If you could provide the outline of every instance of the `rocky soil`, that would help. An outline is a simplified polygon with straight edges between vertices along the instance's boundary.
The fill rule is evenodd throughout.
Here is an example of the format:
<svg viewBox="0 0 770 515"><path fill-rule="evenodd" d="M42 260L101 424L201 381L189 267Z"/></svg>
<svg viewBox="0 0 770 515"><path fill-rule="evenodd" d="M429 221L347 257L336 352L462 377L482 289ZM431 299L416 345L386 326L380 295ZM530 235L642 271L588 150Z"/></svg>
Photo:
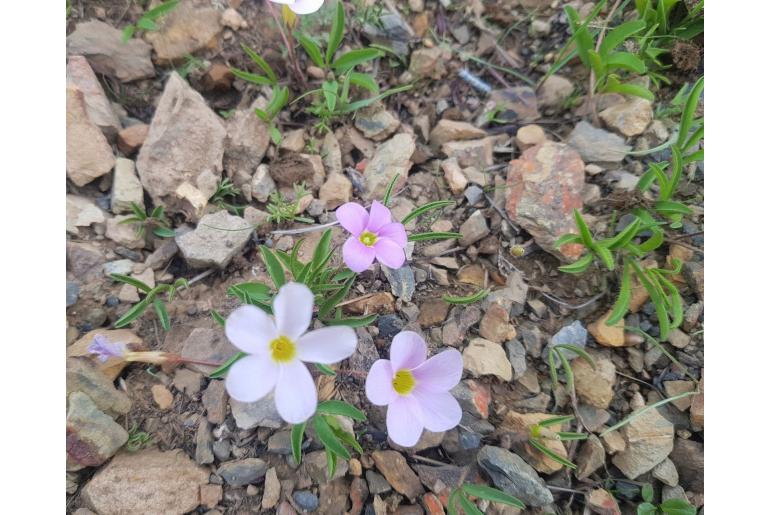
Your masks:
<svg viewBox="0 0 770 515"><path fill-rule="evenodd" d="M643 290L634 290L631 311L618 327L603 325L616 294L616 280L596 270L576 277L558 272L560 260L575 259L580 249L545 252L562 233L575 231L572 209L581 209L595 233L606 231L616 213L640 202L634 188L651 157L628 154L664 143L676 121L655 114L697 70L672 68L672 86L658 91L656 103L609 94L600 99L600 126L594 126L581 102L589 79L576 60L535 89L515 76L467 59L470 55L538 81L569 36L562 2L540 0L383 2L381 7L348 6L347 47L375 41L401 50L403 62L384 58L371 70L383 88L413 81L417 86L337 123L326 135L315 129L302 101L285 110L278 121L285 139L277 147L252 107L266 101L262 89L234 78L227 66L253 70L240 46L242 42L260 51L276 70L288 70L281 39L262 2L186 0L153 31L122 44L121 29L144 12L135 2L74 2L67 29L67 511L80 514L207 513L442 514L451 489L465 483L491 484L525 501L528 513L636 513L640 484L652 483L657 500L678 497L703 506L703 167L690 165L679 192L696 212L655 258L660 265L675 256L685 262L682 274L673 278L684 296L685 321L662 346L688 369L677 368L660 349L627 329L634 326L658 337L656 312ZM274 190L293 197L292 185L304 180L310 193L299 205L314 225L334 222L334 208L352 199L365 203L380 197L394 173L404 178L391 207L398 217L431 200L454 199L456 206L407 225L407 230L459 231L463 239L410 244L408 265L395 272L375 266L361 275L344 308L351 314L380 314L373 327L358 329L359 350L339 367L337 378L317 377L320 399L341 398L367 412L368 420L354 427L366 453L339 463L334 478L326 478L326 455L311 433L299 467L291 456L288 427L279 419L271 397L250 405L229 400L222 380L207 378L213 367L191 365L173 368L92 360L85 350L97 332L137 350L161 350L218 363L236 353L210 312L226 315L239 303L226 288L244 281L270 282L255 246L263 244L286 250L304 236L304 261L322 232L291 233L308 225L270 223L265 205ZM370 405L363 393L363 378L374 360L386 356L391 338L403 328L423 333L433 353L448 346L463 352L465 377L454 391L464 410L461 426L443 434L425 433L416 447L403 450L388 441L383 409ZM112 324L141 299L136 288L112 281L110 273L128 274L152 285L186 278L191 285L167 305L172 328L165 333L152 309L128 328L114 329ZM554 443L578 465L573 471L530 448L521 429L551 414L571 414L574 408L587 441ZM548 348L560 342L583 346L598 364L596 370L574 355L576 405L562 384L553 390L546 357ZM120 222L130 215L132 202L149 209L163 205L176 232L175 238L161 238ZM701 393L648 411L618 431L599 437L600 432L644 406L697 387ZM232 203L247 207L237 216L210 199L224 177L242 191ZM301 24L307 32L328 30L333 1ZM441 295L466 295L490 287L485 300L465 306L449 305ZM464 67L490 84L492 92L484 95L458 76ZM518 513L512 508L482 500L478 505L487 514ZM503 105L504 123L489 124L485 115L491 104ZM334 226L334 244L341 245L346 235ZM318 83L314 70L307 68L310 85ZM572 1L582 13L593 4ZM385 4L399 4L399 14L393 15ZM151 441L135 444L143 432Z"/></svg>

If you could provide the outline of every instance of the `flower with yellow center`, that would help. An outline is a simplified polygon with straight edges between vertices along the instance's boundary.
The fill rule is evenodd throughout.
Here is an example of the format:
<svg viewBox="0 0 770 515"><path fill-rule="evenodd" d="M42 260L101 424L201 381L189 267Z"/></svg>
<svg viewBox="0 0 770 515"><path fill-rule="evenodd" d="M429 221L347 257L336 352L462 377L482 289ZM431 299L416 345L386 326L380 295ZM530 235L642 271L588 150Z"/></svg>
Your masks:
<svg viewBox="0 0 770 515"><path fill-rule="evenodd" d="M405 396L412 392L416 384L415 378L410 370L403 369L396 372L392 382L393 388L399 395Z"/></svg>
<svg viewBox="0 0 770 515"><path fill-rule="evenodd" d="M377 235L371 232L367 231L363 231L359 237L359 241L368 247L373 247L377 241Z"/></svg>
<svg viewBox="0 0 770 515"><path fill-rule="evenodd" d="M225 384L230 397L241 402L254 402L273 392L278 413L287 422L294 424L302 423L314 414L317 406L317 394L314 381L304 362L331 364L349 357L356 348L357 338L353 329L343 326L332 326L307 332L313 316L314 295L306 285L297 283L289 283L281 287L273 302L274 319L258 307L250 305L241 306L230 314L225 323L225 332L231 343L247 355L234 363L229 369Z"/></svg>

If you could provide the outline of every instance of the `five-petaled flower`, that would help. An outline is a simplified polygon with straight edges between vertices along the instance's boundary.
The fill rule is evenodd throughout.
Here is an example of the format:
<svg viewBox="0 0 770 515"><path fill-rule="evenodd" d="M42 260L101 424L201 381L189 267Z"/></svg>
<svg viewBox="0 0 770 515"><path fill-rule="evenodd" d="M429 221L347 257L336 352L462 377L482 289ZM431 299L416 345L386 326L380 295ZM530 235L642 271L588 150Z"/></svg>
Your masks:
<svg viewBox="0 0 770 515"><path fill-rule="evenodd" d="M281 417L287 422L294 424L302 423L314 414L317 404L316 388L312 376L303 362L330 364L346 359L356 350L357 338L353 328L342 326L331 326L308 332L313 312L314 296L309 287L299 283L288 283L281 287L273 302L274 319L257 307L250 305L241 306L231 313L226 321L225 332L231 343L248 355L237 361L231 367L225 381L227 391L233 399L243 402L254 402L264 397L274 390L276 408Z"/></svg>
<svg viewBox="0 0 770 515"><path fill-rule="evenodd" d="M345 263L353 272L360 273L367 269L373 262L375 258L381 263L390 268L395 269L400 268L405 260L404 249L407 243L407 236L403 224L392 221L390 210L378 201L374 201L368 214L360 204L350 202L339 207L336 211L336 216L341 225L353 235L343 245L343 259Z"/></svg>
<svg viewBox="0 0 770 515"><path fill-rule="evenodd" d="M313 13L320 9L323 4L324 0L268 0L274 3L284 4L288 6L294 13L302 15Z"/></svg>
<svg viewBox="0 0 770 515"><path fill-rule="evenodd" d="M462 355L455 349L446 350L426 360L427 354L427 345L421 336L411 331L401 331L393 340L390 351L390 360L380 359L373 364L367 377L365 388L368 399L377 406L388 405L386 423L390 438L398 445L410 447L417 443L424 428L434 432L446 431L458 425L461 419L462 411L458 402L449 392L461 379L463 367Z"/></svg>

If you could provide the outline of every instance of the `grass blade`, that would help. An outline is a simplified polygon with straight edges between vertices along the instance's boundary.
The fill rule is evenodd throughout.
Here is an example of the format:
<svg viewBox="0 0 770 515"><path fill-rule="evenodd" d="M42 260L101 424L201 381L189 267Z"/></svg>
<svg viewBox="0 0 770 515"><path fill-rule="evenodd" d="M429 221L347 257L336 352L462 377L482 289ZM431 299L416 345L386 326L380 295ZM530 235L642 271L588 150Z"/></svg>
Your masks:
<svg viewBox="0 0 770 515"><path fill-rule="evenodd" d="M461 305L470 304L481 300L489 294L490 290L488 289L483 289L475 293L467 296L452 296L445 294L441 297L444 301L450 304Z"/></svg>
<svg viewBox="0 0 770 515"><path fill-rule="evenodd" d="M625 419L602 432L599 436L603 437L609 433L626 425L649 410L657 408L666 404L683 398L689 396L698 394L698 391L688 391L659 401L644 407L631 414Z"/></svg>
<svg viewBox="0 0 770 515"><path fill-rule="evenodd" d="M214 379L222 377L226 374L229 369L234 363L247 355L246 353L242 352L238 352L210 374L208 378Z"/></svg>
<svg viewBox="0 0 770 515"><path fill-rule="evenodd" d="M318 415L313 417L313 424L320 441L329 451L346 459L350 459L350 455L348 451L340 442L334 434L329 424L323 416Z"/></svg>
<svg viewBox="0 0 770 515"><path fill-rule="evenodd" d="M280 263L270 249L263 245L260 248L261 257L266 266L269 275L276 289L278 289L286 283L284 271Z"/></svg>
<svg viewBox="0 0 770 515"><path fill-rule="evenodd" d="M318 414L329 415L340 415L345 416L357 421L362 421L366 420L366 415L356 408L342 401L336 400L328 400L318 404L317 411Z"/></svg>
<svg viewBox="0 0 770 515"><path fill-rule="evenodd" d="M404 218L401 222L402 224L406 224L410 221L430 211L443 208L454 204L454 200L442 200L438 201L430 202L424 205L417 208L404 217Z"/></svg>
<svg viewBox="0 0 770 515"><path fill-rule="evenodd" d="M291 431L291 442L292 454L295 462L299 465L301 462L301 450L302 442L306 427L307 421L302 423L293 425Z"/></svg>
<svg viewBox="0 0 770 515"><path fill-rule="evenodd" d="M571 469L575 469L578 467L566 458L554 452L550 449L535 439L530 438L528 443L554 461L561 464L566 467Z"/></svg>
<svg viewBox="0 0 770 515"><path fill-rule="evenodd" d="M426 232L422 233L414 233L408 236L408 241L415 241L413 242L431 240L458 239L462 238L462 234L455 232Z"/></svg>

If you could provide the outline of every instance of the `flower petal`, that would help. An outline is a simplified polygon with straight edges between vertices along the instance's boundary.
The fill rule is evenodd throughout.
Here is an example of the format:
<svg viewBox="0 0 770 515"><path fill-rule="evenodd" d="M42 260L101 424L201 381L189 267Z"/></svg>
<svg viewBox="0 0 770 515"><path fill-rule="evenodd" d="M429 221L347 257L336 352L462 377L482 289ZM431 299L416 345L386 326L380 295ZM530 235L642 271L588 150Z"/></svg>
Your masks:
<svg viewBox="0 0 770 515"><path fill-rule="evenodd" d="M423 428L422 419L422 412L418 402L413 396L398 396L393 402L389 404L386 419L386 424L389 437L397 444L404 447L412 447L417 443L422 433Z"/></svg>
<svg viewBox="0 0 770 515"><path fill-rule="evenodd" d="M461 353L454 349L448 349L435 355L414 369L412 372L418 384L418 388L424 391L439 393L442 392L447 392L456 386L459 382L462 376L463 368L463 362Z"/></svg>
<svg viewBox="0 0 770 515"><path fill-rule="evenodd" d="M389 238L379 238L375 244L374 249L376 257L379 262L392 269L398 269L405 263L405 256L403 248Z"/></svg>
<svg viewBox="0 0 770 515"><path fill-rule="evenodd" d="M233 311L227 318L225 324L225 332L228 339L234 346L249 354L260 354L266 352L268 344L277 336L275 324L272 318L258 307L251 305L244 305Z"/></svg>
<svg viewBox="0 0 770 515"><path fill-rule="evenodd" d="M297 14L303 15L312 13L318 11L323 4L324 0L297 0L293 3L289 4L289 8Z"/></svg>
<svg viewBox="0 0 770 515"><path fill-rule="evenodd" d="M407 236L404 225L398 222L394 222L385 225L379 229L378 233L377 233L380 238L386 238L391 240L403 248L407 245Z"/></svg>
<svg viewBox="0 0 770 515"><path fill-rule="evenodd" d="M275 315L277 332L295 341L308 330L312 318L314 299L313 293L305 284L290 282L281 287L273 302L273 310Z"/></svg>
<svg viewBox="0 0 770 515"><path fill-rule="evenodd" d="M369 214L369 218L366 230L376 233L378 233L381 228L391 223L391 213L389 209L379 202L375 200L372 204Z"/></svg>
<svg viewBox="0 0 770 515"><path fill-rule="evenodd" d="M299 424L310 418L315 412L317 405L317 395L315 385L312 377L306 366L299 360L295 360L287 364L281 365L278 379L275 389L275 402L277 410L282 419L291 424Z"/></svg>
<svg viewBox="0 0 770 515"><path fill-rule="evenodd" d="M411 370L422 364L426 360L427 354L427 346L423 338L415 332L411 331L402 331L394 337L391 345L390 354L391 365L394 372L403 369Z"/></svg>
<svg viewBox="0 0 770 515"><path fill-rule="evenodd" d="M427 392L418 388L413 391L412 396L420 406L423 416L422 422L427 430L435 432L447 431L457 426L460 422L462 415L462 410L457 400L449 392L437 393Z"/></svg>
<svg viewBox="0 0 770 515"><path fill-rule="evenodd" d="M296 344L299 359L305 362L328 364L335 363L351 356L357 347L357 337L355 332L351 327L341 326L329 326L306 333L300 337Z"/></svg>
<svg viewBox="0 0 770 515"><path fill-rule="evenodd" d="M398 395L393 388L392 385L394 374L390 361L385 359L379 359L372 365L366 378L365 389L367 397L372 404L379 406L387 405L394 401Z"/></svg>
<svg viewBox="0 0 770 515"><path fill-rule="evenodd" d="M364 271L369 268L373 262L375 257L375 249L372 247L368 247L359 241L356 236L348 238L343 247L343 259L346 265L354 272L359 273Z"/></svg>
<svg viewBox="0 0 770 515"><path fill-rule="evenodd" d="M268 356L249 355L235 362L228 371L225 382L226 389L231 398L241 402L255 402L270 393L276 385L279 373L279 368Z"/></svg>
<svg viewBox="0 0 770 515"><path fill-rule="evenodd" d="M369 215L363 206L357 203L352 202L348 202L337 208L335 212L337 219L343 227L354 236L357 237L361 234L369 221Z"/></svg>

